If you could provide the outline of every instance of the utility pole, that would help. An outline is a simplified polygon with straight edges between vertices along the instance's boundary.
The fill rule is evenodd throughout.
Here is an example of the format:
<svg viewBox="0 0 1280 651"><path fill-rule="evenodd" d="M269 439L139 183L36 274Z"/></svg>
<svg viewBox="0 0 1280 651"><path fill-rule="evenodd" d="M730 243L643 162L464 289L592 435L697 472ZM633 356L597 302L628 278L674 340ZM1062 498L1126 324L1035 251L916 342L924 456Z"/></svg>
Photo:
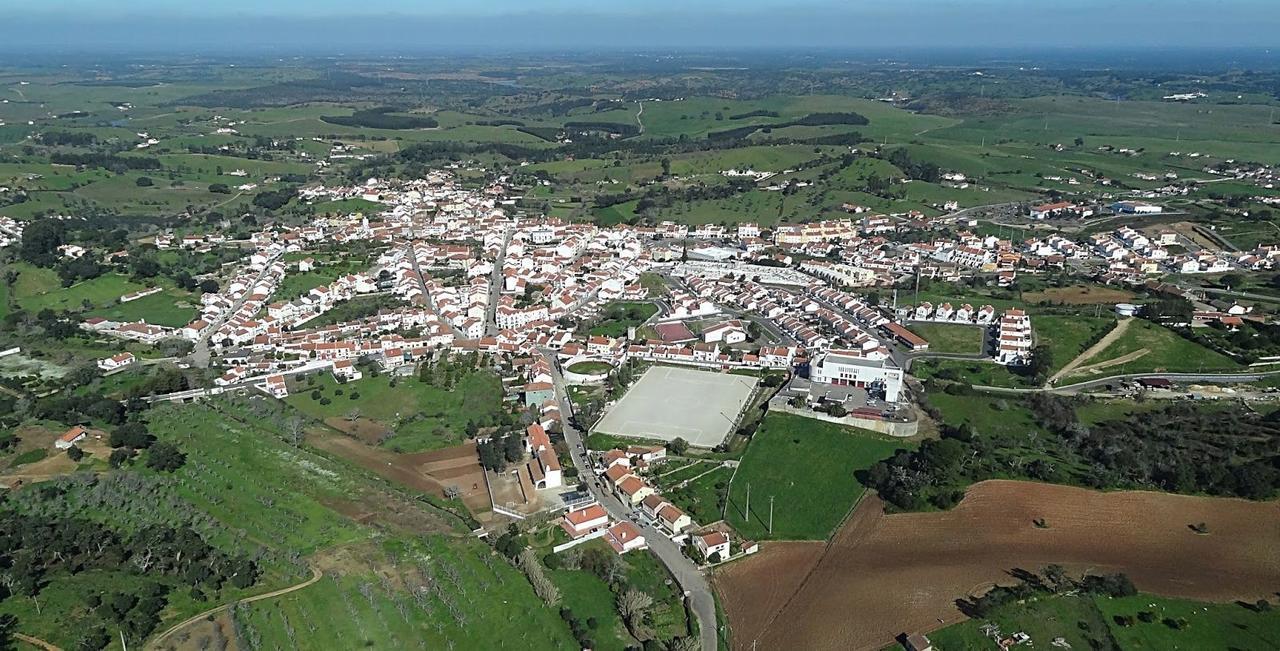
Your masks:
<svg viewBox="0 0 1280 651"><path fill-rule="evenodd" d="M771 494L770 499L769 524L768 529L769 533L772 534L773 524L773 508L774 498Z"/></svg>
<svg viewBox="0 0 1280 651"><path fill-rule="evenodd" d="M915 294L913 302L915 306L919 306L919 301L920 273L920 267L918 262L916 265Z"/></svg>
<svg viewBox="0 0 1280 651"><path fill-rule="evenodd" d="M747 484L746 500L746 504L745 513L746 519L749 523L751 517L750 506L750 483Z"/></svg>

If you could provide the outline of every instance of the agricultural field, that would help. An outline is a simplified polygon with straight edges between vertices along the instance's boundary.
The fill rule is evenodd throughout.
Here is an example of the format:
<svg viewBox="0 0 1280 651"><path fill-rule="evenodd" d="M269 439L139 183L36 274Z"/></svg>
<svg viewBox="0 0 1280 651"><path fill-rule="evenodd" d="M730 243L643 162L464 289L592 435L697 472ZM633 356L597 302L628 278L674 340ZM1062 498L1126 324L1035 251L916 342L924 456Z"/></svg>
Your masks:
<svg viewBox="0 0 1280 651"><path fill-rule="evenodd" d="M962 618L955 601L996 584L1012 584L1009 572L1016 568L1034 570L1056 562L1074 574L1097 567L1126 573L1141 592L1227 604L1239 599L1249 602L1271 596L1280 577L1280 564L1266 549L1280 541L1253 523L1275 504L1141 492L1097 492L1077 488L1022 482L992 481L975 485L958 508L949 512L885 515L878 499L865 498L826 549L815 554L803 547L789 554L770 549L809 543L771 543L765 552L718 570L716 583L732 629L735 648L750 649L753 639L766 649L789 645L810 649L884 648L904 631L927 631ZM808 576L802 584L782 583L783 594L758 588L787 576ZM1187 523L1209 522L1210 535L1195 534ZM858 617L835 616L853 611Z"/></svg>
<svg viewBox="0 0 1280 651"><path fill-rule="evenodd" d="M756 540L772 539L825 540L863 494L863 488L854 474L891 455L905 444L873 433L788 414L768 414L753 437L729 488L726 520L746 538ZM770 504L773 500L773 528L769 530ZM752 493L749 506L747 500L747 485Z"/></svg>

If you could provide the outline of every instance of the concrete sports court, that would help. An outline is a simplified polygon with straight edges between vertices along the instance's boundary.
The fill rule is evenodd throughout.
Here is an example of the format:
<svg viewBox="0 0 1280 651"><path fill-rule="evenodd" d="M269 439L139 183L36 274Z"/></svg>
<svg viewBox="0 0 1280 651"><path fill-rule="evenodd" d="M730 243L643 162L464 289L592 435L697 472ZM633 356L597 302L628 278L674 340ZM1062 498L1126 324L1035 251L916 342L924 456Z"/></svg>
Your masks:
<svg viewBox="0 0 1280 651"><path fill-rule="evenodd" d="M692 446L708 448L716 446L725 440L732 430L740 413L751 396L758 379L754 377L674 367L656 366L649 369L644 375L606 414L596 427L596 431L619 436L669 441L681 436Z"/></svg>

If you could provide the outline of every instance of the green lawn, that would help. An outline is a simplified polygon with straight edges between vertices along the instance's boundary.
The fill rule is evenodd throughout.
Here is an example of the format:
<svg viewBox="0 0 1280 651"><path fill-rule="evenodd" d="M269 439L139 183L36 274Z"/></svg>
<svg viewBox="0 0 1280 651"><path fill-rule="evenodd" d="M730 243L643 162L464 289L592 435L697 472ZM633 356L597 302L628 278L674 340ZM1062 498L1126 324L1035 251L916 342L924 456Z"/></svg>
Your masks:
<svg viewBox="0 0 1280 651"><path fill-rule="evenodd" d="M989 620L968 620L929 634L929 638L940 651L987 651L998 648L994 642L983 634L980 628L983 622L990 621L999 626L1002 636L1006 638L1018 632L1024 632L1032 637L1035 648L1053 649L1051 642L1060 636L1074 649L1090 649L1089 639L1107 639L1108 623L1090 596L1076 597L1044 596L1006 605L997 609Z"/></svg>
<svg viewBox="0 0 1280 651"><path fill-rule="evenodd" d="M333 500L351 497L360 487L338 464L289 446L275 434L231 418L208 406L198 404L179 407L158 407L150 412L151 431L161 440L175 442L192 459L175 474L180 481L175 491L185 500L226 524L218 536L232 539L242 535L266 545L311 551L364 536L359 528L324 504Z"/></svg>
<svg viewBox="0 0 1280 651"><path fill-rule="evenodd" d="M731 485L727 519L742 535L750 539L782 539L825 540L865 490L854 474L889 456L904 444L873 433L788 414L768 414L751 441ZM773 500L773 532L767 531L771 496ZM748 484L751 495L749 514L746 497Z"/></svg>
<svg viewBox="0 0 1280 651"><path fill-rule="evenodd" d="M1029 387L1033 384L1030 377L1016 372L1005 366L989 361L945 359L923 359L912 363L910 374L920 379L937 378L964 382L974 385L1002 387Z"/></svg>
<svg viewBox="0 0 1280 651"><path fill-rule="evenodd" d="M600 374L609 372L612 368L610 364L605 362L589 361L585 361L571 365L566 369L571 372L588 375Z"/></svg>
<svg viewBox="0 0 1280 651"><path fill-rule="evenodd" d="M171 327L181 327L192 321L198 313L193 297L187 293L176 289L164 291L125 303L119 303L106 308L95 310L89 314L117 321L137 321L143 319L148 323Z"/></svg>
<svg viewBox="0 0 1280 651"><path fill-rule="evenodd" d="M928 351L946 353L981 353L981 347L983 339L983 327L959 324L933 323L920 322L912 324L909 329L929 342Z"/></svg>
<svg viewBox="0 0 1280 651"><path fill-rule="evenodd" d="M1050 348L1054 370L1063 367L1115 324L1115 318L1069 315L1044 314L1032 316L1032 328L1037 345L1043 344ZM1008 367L991 362L942 359L925 359L914 363L911 370L913 376L923 379L934 377L956 381L962 381L975 385L1002 387L1030 387L1034 385L1032 378ZM941 325L937 324L914 324L911 330L918 330L920 325ZM930 350L934 350L932 338ZM959 326L943 325L952 328Z"/></svg>
<svg viewBox="0 0 1280 651"><path fill-rule="evenodd" d="M317 375L314 384L300 384L285 401L310 417L318 419L347 416L357 409L361 417L379 422L396 434L385 443L389 447L408 452L439 448L461 443L465 438L465 429L468 422L490 423L500 414L503 391L499 379L489 371L472 371L461 376L453 390L426 384L415 378L400 378L393 388L389 376L370 377L339 385L330 374ZM312 398L311 393L318 390L330 404Z"/></svg>

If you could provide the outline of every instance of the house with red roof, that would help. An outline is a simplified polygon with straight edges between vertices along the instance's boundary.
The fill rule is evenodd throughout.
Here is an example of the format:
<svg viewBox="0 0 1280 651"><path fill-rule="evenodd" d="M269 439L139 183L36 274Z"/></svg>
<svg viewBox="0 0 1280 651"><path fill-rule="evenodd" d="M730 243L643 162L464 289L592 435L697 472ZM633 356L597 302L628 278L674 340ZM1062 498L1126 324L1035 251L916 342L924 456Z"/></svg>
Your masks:
<svg viewBox="0 0 1280 651"><path fill-rule="evenodd" d="M605 538L617 553L621 555L634 550L647 548L647 544L639 528L630 522L622 521L609 528Z"/></svg>
<svg viewBox="0 0 1280 651"><path fill-rule="evenodd" d="M609 518L607 511L598 503L594 503L568 511L563 517L561 526L572 539L577 539L608 526Z"/></svg>

